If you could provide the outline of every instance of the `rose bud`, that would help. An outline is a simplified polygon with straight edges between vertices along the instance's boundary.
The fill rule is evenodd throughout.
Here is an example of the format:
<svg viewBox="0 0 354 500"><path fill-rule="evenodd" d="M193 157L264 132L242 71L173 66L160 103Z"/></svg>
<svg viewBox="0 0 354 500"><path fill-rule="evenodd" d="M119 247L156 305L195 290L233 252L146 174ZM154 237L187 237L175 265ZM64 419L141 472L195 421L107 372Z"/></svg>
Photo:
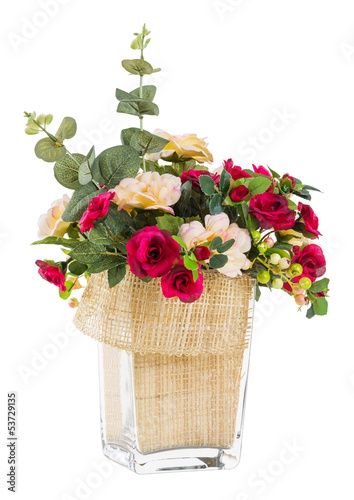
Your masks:
<svg viewBox="0 0 354 500"><path fill-rule="evenodd" d="M235 187L231 190L229 195L231 200L234 202L239 202L245 199L249 194L249 190L246 186L242 185L240 185Z"/></svg>
<svg viewBox="0 0 354 500"><path fill-rule="evenodd" d="M199 246L197 247L196 247L193 253L198 261L204 261L210 258L210 251L208 247L204 246Z"/></svg>

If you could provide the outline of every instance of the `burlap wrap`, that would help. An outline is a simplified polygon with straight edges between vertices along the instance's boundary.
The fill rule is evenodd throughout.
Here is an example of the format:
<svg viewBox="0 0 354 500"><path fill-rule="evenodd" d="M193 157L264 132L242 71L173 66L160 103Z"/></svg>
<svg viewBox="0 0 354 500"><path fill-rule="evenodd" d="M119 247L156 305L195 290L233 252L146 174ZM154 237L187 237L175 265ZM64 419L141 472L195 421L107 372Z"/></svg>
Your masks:
<svg viewBox="0 0 354 500"><path fill-rule="evenodd" d="M253 286L252 280L246 275L231 279L215 271L204 271L204 292L199 300L191 304L184 304L178 299L164 299L158 279L145 284L128 271L122 283L109 290L106 272L92 276L85 291L74 321L79 330L103 343L103 370L104 388L105 438L108 443L120 445L126 442L125 409L121 406L127 404L126 385L120 378L124 372L121 350L131 353L130 364L132 383L133 410L136 428L134 446L142 453L177 447L206 447L229 448L234 443L244 353L251 327Z"/></svg>

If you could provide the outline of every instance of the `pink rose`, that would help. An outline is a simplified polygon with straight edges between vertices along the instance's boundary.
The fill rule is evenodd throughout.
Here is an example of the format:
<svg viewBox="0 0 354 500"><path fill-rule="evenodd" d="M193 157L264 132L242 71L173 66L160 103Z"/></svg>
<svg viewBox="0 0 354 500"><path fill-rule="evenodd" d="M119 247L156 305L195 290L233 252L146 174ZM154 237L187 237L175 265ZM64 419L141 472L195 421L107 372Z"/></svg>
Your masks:
<svg viewBox="0 0 354 500"><path fill-rule="evenodd" d="M312 239L318 238L318 236L322 234L318 231L319 223L318 218L311 207L300 202L298 205L299 213L300 211L301 218L300 222L304 224L306 231L313 234Z"/></svg>
<svg viewBox="0 0 354 500"><path fill-rule="evenodd" d="M192 181L192 185L193 189L200 189L199 177L202 175L206 175L210 177L214 180L216 184L218 184L220 180L220 175L216 173L214 174L208 171L200 170L195 170L191 169L182 173L180 177L182 183L184 183L188 181Z"/></svg>
<svg viewBox="0 0 354 500"><path fill-rule="evenodd" d="M195 256L198 261L204 261L210 258L210 251L208 247L204 246L197 246L193 252Z"/></svg>
<svg viewBox="0 0 354 500"><path fill-rule="evenodd" d="M40 276L48 282L53 284L59 288L61 292L66 292L65 280L65 276L59 268L59 267L51 265L41 260L36 260L36 264L39 268L38 272Z"/></svg>
<svg viewBox="0 0 354 500"><path fill-rule="evenodd" d="M235 187L231 190L229 194L230 198L233 202L240 202L246 198L249 194L249 190L246 186L242 185L240 185Z"/></svg>
<svg viewBox="0 0 354 500"><path fill-rule="evenodd" d="M191 303L199 299L203 291L203 277L200 273L197 280L194 283L192 271L187 269L184 265L181 259L176 266L167 274L162 277L161 284L163 295L167 298L169 298L177 296L183 303Z"/></svg>
<svg viewBox="0 0 354 500"><path fill-rule="evenodd" d="M239 166L235 166L233 160L231 159L226 160L228 161L224 161L224 165L223 165L225 169L231 176L233 180L237 180L241 178L252 178L252 175L251 175L246 172Z"/></svg>
<svg viewBox="0 0 354 500"><path fill-rule="evenodd" d="M107 192L99 195L92 199L89 203L88 209L84 213L79 223L81 227L80 226L81 233L89 231L94 227L94 222L98 219L106 216L109 209L110 201L114 198L115 194L114 192Z"/></svg>
<svg viewBox="0 0 354 500"><path fill-rule="evenodd" d="M264 229L269 229L274 228L275 231L293 228L295 221L296 212L288 208L288 200L283 196L277 194L266 192L265 193L256 195L250 199L250 214L256 217L260 221L260 226Z"/></svg>
<svg viewBox="0 0 354 500"><path fill-rule="evenodd" d="M155 278L162 276L170 271L174 263L180 256L180 249L179 245L172 237L171 233L166 230L161 230L155 226L148 226L135 232L132 238L128 241L126 246L128 253L127 259L130 266L131 272L140 278L150 277Z"/></svg>

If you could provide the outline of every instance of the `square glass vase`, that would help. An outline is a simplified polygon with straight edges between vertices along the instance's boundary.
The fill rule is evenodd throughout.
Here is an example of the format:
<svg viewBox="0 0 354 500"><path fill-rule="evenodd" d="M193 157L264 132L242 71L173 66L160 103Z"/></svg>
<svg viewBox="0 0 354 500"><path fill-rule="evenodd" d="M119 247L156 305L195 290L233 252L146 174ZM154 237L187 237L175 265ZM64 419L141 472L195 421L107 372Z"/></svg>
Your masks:
<svg viewBox="0 0 354 500"><path fill-rule="evenodd" d="M102 443L105 456L139 474L192 470L229 469L236 467L240 459L247 382L250 354L252 323L243 348L230 353L192 356L178 356L130 353L99 342L99 365Z"/></svg>

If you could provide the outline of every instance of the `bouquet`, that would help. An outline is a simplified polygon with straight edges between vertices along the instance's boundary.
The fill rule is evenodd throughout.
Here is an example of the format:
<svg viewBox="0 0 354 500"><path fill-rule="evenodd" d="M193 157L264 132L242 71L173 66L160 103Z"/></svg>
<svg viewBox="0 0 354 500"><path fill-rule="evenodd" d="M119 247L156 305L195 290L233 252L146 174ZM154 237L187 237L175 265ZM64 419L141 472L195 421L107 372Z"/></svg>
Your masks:
<svg viewBox="0 0 354 500"><path fill-rule="evenodd" d="M153 279L160 279L162 294L167 298L178 297L182 302L189 303L198 300L203 292L203 271L219 272L233 280L245 272L256 280L256 300L260 297L262 288L279 289L291 296L299 307L307 306L307 318L326 314L329 279L325 278L326 262L321 247L314 241L320 237L318 218L310 205L312 191L319 191L288 173L281 175L269 167L253 165L249 168L242 168L229 159L216 169L209 168L214 160L206 142L195 134L171 135L158 128L152 134L144 128L144 116L158 116L160 110L154 101L156 90L155 85L144 85L144 76L159 71L144 59L144 52L150 42L150 33L144 24L141 33L136 33L131 48L140 52L140 58L122 60L124 70L138 77L139 86L130 92L117 89L118 112L136 116L139 120L138 126L121 130L121 145L111 147L97 154L93 145L86 156L69 151L66 141L75 136L77 125L74 118L65 117L54 135L47 130L54 116L26 112L27 124L25 131L31 135L41 133L45 135L35 146L35 155L46 162L54 163L54 178L63 186L74 193L54 202L46 214L41 216L39 222L40 240L32 244L60 245L65 256L61 262L36 260L40 276L58 287L61 299L70 299L70 305L75 308L79 302L71 293L82 287L82 278L88 280L92 274L106 272L110 288L117 286L128 271L147 283Z"/></svg>

